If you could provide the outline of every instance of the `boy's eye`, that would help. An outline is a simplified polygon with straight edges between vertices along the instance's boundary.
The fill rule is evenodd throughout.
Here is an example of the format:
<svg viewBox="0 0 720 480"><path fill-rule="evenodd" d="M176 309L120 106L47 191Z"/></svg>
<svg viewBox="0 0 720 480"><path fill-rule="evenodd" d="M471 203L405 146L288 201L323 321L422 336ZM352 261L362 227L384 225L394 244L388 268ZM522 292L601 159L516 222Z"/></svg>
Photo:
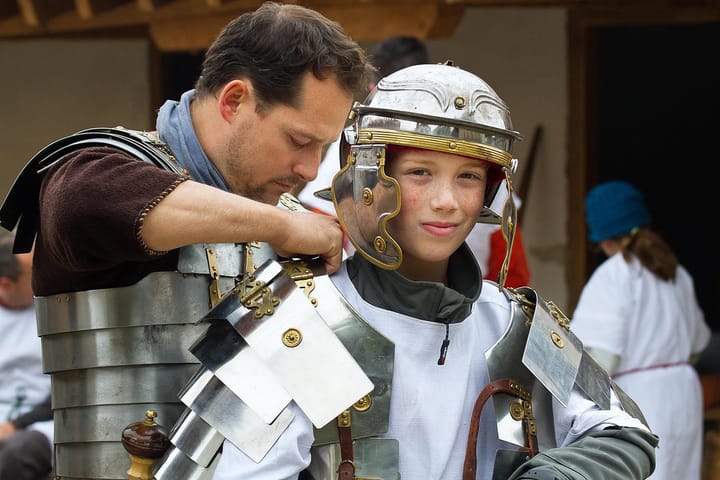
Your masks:
<svg viewBox="0 0 720 480"><path fill-rule="evenodd" d="M472 179L482 180L483 178L479 175L475 173L469 172L468 173L464 173L460 175L461 178Z"/></svg>

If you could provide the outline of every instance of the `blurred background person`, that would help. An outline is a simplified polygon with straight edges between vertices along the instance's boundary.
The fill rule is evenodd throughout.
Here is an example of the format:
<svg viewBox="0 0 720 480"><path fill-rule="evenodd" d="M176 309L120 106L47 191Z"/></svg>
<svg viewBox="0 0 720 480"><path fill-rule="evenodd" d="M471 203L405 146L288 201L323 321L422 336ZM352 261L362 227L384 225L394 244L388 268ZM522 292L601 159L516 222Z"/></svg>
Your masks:
<svg viewBox="0 0 720 480"><path fill-rule="evenodd" d="M12 254L14 235L4 231L0 236L0 333L0 432L0 480L46 480L51 473L52 461L53 424L50 403L50 377L42 372L41 342L38 336L31 283L32 253Z"/></svg>
<svg viewBox="0 0 720 480"><path fill-rule="evenodd" d="M372 90L380 79L408 66L432 63L426 46L423 41L416 37L399 35L390 37L376 45L371 54L371 61L377 70L376 78L368 86L368 90ZM479 264L485 279L496 281L505 257L506 243L499 225L485 224L477 224L466 240ZM336 141L330 145L320 165L317 177L312 181L307 183L299 193L298 198L309 210L334 216L335 212L331 201L314 197L314 192L329 187L332 183L332 179L339 169L341 153L339 147L340 142ZM512 252L505 286L516 287L530 285L530 270L523 243L520 228L516 228ZM507 191L503 183L496 196L493 211L502 212L502 206L507 198ZM354 253L354 248L346 237L344 245L346 254ZM515 203L519 209L521 203L520 199L514 196Z"/></svg>
<svg viewBox="0 0 720 480"><path fill-rule="evenodd" d="M703 397L698 375L692 364L709 342L711 332L697 301L693 280L664 239L650 228L651 217L641 192L628 182L610 181L592 188L586 198L585 211L590 240L598 245L608 258L597 267L584 287L572 318L571 328L583 342L587 349L623 390L635 400L644 414L651 430L660 437L656 470L650 478L654 480L699 480L701 473L703 422Z"/></svg>

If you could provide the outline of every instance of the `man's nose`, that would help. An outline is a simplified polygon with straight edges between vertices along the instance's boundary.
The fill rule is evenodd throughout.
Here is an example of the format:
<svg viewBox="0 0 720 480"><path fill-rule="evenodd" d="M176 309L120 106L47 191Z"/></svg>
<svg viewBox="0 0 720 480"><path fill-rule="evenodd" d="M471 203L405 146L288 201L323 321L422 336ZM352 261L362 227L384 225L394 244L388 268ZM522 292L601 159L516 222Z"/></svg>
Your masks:
<svg viewBox="0 0 720 480"><path fill-rule="evenodd" d="M316 178L321 160L322 160L322 147L310 149L303 152L302 153L293 164L292 173L305 182L308 182Z"/></svg>

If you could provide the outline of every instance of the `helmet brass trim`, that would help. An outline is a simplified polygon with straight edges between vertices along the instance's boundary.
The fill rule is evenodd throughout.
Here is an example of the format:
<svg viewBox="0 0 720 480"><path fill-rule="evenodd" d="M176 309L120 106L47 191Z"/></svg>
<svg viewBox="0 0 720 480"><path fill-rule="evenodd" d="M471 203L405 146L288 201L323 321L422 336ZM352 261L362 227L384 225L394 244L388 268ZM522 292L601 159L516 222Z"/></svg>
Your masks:
<svg viewBox="0 0 720 480"><path fill-rule="evenodd" d="M486 145L453 138L446 138L418 133L387 129L375 128L366 128L359 130L357 140L358 144L368 144L373 143L398 145L430 150L465 156L489 161L503 167L510 168L512 164L512 157L510 153L494 147Z"/></svg>

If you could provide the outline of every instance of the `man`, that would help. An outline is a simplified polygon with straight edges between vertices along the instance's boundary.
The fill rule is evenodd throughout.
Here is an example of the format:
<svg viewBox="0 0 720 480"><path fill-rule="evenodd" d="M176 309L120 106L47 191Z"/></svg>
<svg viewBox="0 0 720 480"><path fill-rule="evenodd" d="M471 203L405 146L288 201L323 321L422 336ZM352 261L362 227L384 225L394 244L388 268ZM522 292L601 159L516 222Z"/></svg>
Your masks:
<svg viewBox="0 0 720 480"><path fill-rule="evenodd" d="M82 132L43 150L23 173L25 178L40 177L34 286L38 301L38 329L43 340L46 371L53 375L55 419L62 418L55 441L56 475L79 478L116 478L124 476L129 464L119 440L123 426L143 418L146 409L156 409L158 423L171 426L183 409L177 400L178 391L198 365L187 349L205 327L194 323L247 272L260 264L259 251L250 242L262 242L283 256L320 256L325 271L335 271L341 262L342 231L334 218L307 212L292 212L275 206L281 194L316 176L322 149L339 135L356 91L365 87L372 70L362 49L344 33L340 25L305 7L267 2L255 11L243 14L228 24L208 50L195 89L185 93L179 102L169 101L158 112L157 135L114 129ZM2 223L7 228L19 220L24 240L32 236L35 215L30 197L25 208L16 207L23 195L16 187L3 207Z"/></svg>
<svg viewBox="0 0 720 480"><path fill-rule="evenodd" d="M6 232L0 236L0 328L3 334L0 338L0 480L33 480L46 479L51 470L51 446L53 435L52 415L49 408L50 377L42 372L41 346L37 333L31 284L32 253L14 255L11 251L15 236Z"/></svg>

